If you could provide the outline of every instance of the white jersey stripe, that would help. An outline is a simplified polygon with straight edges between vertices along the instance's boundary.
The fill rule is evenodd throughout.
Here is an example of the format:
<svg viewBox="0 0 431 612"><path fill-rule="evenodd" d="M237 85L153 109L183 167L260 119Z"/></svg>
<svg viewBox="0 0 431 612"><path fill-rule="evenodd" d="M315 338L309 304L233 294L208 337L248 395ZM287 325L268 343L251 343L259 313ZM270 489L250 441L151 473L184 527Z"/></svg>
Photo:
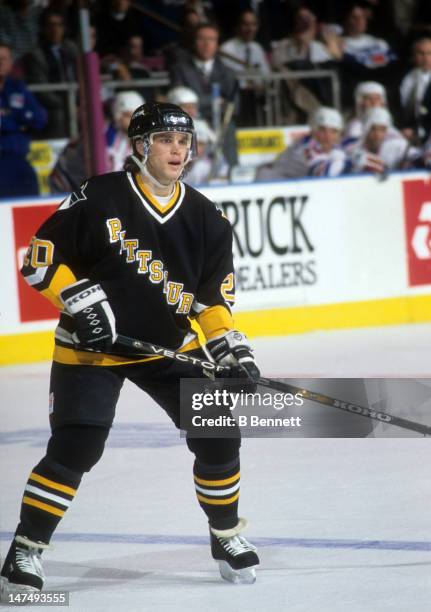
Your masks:
<svg viewBox="0 0 431 612"><path fill-rule="evenodd" d="M48 266L44 266L42 267L38 267L34 273L30 275L26 276L24 276L25 281L31 286L35 285L43 281L44 278L48 270Z"/></svg>
<svg viewBox="0 0 431 612"><path fill-rule="evenodd" d="M27 484L25 490L31 493L37 494L37 495L45 498L60 504L66 507L70 506L71 501L63 498L59 496L49 493L37 487Z"/></svg>
<svg viewBox="0 0 431 612"><path fill-rule="evenodd" d="M233 486L227 489L211 489L203 488L195 484L195 489L201 493L211 496L222 496L233 493L234 492L240 489L240 483L238 482Z"/></svg>

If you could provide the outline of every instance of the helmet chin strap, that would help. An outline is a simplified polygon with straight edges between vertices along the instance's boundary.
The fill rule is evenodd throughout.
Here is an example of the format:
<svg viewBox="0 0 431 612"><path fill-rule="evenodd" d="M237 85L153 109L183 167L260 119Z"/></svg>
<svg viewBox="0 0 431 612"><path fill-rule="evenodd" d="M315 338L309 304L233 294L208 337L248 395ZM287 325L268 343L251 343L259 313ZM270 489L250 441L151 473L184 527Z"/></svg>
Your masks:
<svg viewBox="0 0 431 612"><path fill-rule="evenodd" d="M152 186L161 189L165 189L176 181L169 181L166 185L157 180L149 171L146 166L147 157L145 157L145 161L140 160L137 155L132 155L131 157L135 163L136 163L144 177L145 177Z"/></svg>
<svg viewBox="0 0 431 612"><path fill-rule="evenodd" d="M165 189L176 182L174 181L169 181L166 185L157 180L151 173L147 167L148 158L151 144L152 144L152 134L142 139L144 146L143 156L141 160L135 148L136 144L133 147L133 153L131 157L138 167L143 176L144 176L153 188ZM187 156L184 162L183 169L179 178L181 178L184 174L185 166L190 162L193 157L192 147L188 151Z"/></svg>

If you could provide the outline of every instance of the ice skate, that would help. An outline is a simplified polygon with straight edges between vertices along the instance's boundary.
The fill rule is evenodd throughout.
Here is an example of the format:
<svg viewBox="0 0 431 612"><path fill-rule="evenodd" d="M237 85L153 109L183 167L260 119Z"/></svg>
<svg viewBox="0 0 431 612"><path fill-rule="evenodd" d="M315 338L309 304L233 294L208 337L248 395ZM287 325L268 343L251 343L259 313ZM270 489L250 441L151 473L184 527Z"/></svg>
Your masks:
<svg viewBox="0 0 431 612"><path fill-rule="evenodd" d="M2 591L14 592L29 591L40 591L44 585L45 576L41 561L41 554L44 549L50 548L50 546L41 542L34 542L23 536L16 536L12 543L1 571Z"/></svg>
<svg viewBox="0 0 431 612"><path fill-rule="evenodd" d="M239 535L247 525L247 520L240 518L237 526L231 529L223 530L218 530L210 527L211 543L211 550L213 558L218 562L221 577L225 580L235 584L242 583L251 584L255 582L256 578L255 567L259 565L259 559L256 553L256 547L250 544L243 536Z"/></svg>

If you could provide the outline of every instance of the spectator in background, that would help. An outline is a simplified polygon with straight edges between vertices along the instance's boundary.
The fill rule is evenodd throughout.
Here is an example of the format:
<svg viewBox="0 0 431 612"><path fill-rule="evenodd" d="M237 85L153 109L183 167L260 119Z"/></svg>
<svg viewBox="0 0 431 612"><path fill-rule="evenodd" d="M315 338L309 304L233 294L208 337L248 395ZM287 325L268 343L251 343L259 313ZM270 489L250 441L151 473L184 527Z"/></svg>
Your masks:
<svg viewBox="0 0 431 612"><path fill-rule="evenodd" d="M273 43L272 63L274 68L280 70L284 68L298 69L302 69L303 65L302 62L307 62L313 66L327 62L341 59L342 53L338 36L329 29L322 29L324 42L317 40L318 26L316 17L311 11L306 8L300 8L295 12L293 31L291 36L280 40ZM295 64L295 62L301 62L301 64Z"/></svg>
<svg viewBox="0 0 431 612"><path fill-rule="evenodd" d="M262 165L257 169L256 180L266 180L304 177L309 176L339 176L348 170L348 162L346 154L339 145L343 126L343 121L341 115L336 109L321 106L313 115L311 119L311 134L305 136L290 146L272 163Z"/></svg>
<svg viewBox="0 0 431 612"><path fill-rule="evenodd" d="M235 72L240 72L254 68L264 73L268 73L270 69L263 47L255 41L259 26L257 16L252 10L248 9L241 12L238 20L236 36L228 40L221 45L220 50L228 54L222 58L224 63Z"/></svg>
<svg viewBox="0 0 431 612"><path fill-rule="evenodd" d="M138 79L145 79L151 77L151 67L146 63L153 58L147 58L144 54L144 38L140 35L136 34L129 37L125 45L120 54L109 53L101 58L100 64L101 78L105 80L109 80L128 81ZM147 101L151 101L159 95L159 89L155 87L138 86L137 90ZM90 30L95 33L94 38L95 41L93 50L97 49L98 45L98 33L93 26ZM115 93L115 89L105 84L104 87L105 91L111 91L108 97L112 97Z"/></svg>
<svg viewBox="0 0 431 612"><path fill-rule="evenodd" d="M354 148L349 153L353 172L371 172L379 174L384 174L391 170L404 169L412 165L412 163L420 157L420 150L411 146L402 135L390 131L393 126L391 113L385 108L377 107L366 110L363 121L362 137Z"/></svg>
<svg viewBox="0 0 431 612"><path fill-rule="evenodd" d="M410 140L417 141L421 143L425 142L429 138L431 131L431 36L421 38L414 43L413 48L413 59L415 67L405 76L401 83L400 90L401 103L403 114L403 133Z"/></svg>
<svg viewBox="0 0 431 612"><path fill-rule="evenodd" d="M387 41L368 34L368 11L359 4L355 3L349 7L344 21L345 31L343 39L344 53L341 65L341 81L343 85L341 91L343 108L348 109L352 108L354 101L351 95L359 82L373 80L383 83L391 97L398 86L399 80L397 58Z"/></svg>
<svg viewBox="0 0 431 612"><path fill-rule="evenodd" d="M77 40L79 37L80 26L79 21L79 0L41 0L41 3L48 9L62 14L66 30L66 37L73 40ZM90 13L90 18L92 21L97 8L98 0L86 0L86 6Z"/></svg>
<svg viewBox="0 0 431 612"><path fill-rule="evenodd" d="M23 55L34 49L38 42L40 7L34 6L32 0L4 0L0 5L0 40L10 45L15 61L20 59Z"/></svg>
<svg viewBox="0 0 431 612"><path fill-rule="evenodd" d="M96 19L95 23L98 34L97 50L102 58L107 55L119 56L130 37L134 35L140 35L143 24L143 20L140 12L130 6L130 0L109 0L109 2L104 2L99 15Z"/></svg>
<svg viewBox="0 0 431 612"><path fill-rule="evenodd" d="M73 42L65 38L65 26L62 14L47 9L41 16L40 45L22 59L27 82L37 84L70 83L76 81L76 71L77 47ZM67 97L64 92L51 91L36 94L38 99L48 111L49 121L47 128L43 133L44 138L60 138L68 135L68 112Z"/></svg>
<svg viewBox="0 0 431 612"><path fill-rule="evenodd" d="M389 45L385 40L379 39L367 33L368 23L368 18L366 10L359 4L353 4L348 10L345 21L345 31L343 39L344 58L361 66L367 69L374 69L384 67L396 58Z"/></svg>
<svg viewBox="0 0 431 612"><path fill-rule="evenodd" d="M112 102L112 120L107 126L105 134L106 142L106 150L107 172L113 172L123 170L124 163L127 157L132 154L129 138L127 132L131 116L137 107L145 103L143 97L135 91L124 91L116 94ZM87 177L84 154L84 144L82 138L70 142L60 154L56 164L49 178L49 182L52 193L64 193L76 190Z"/></svg>
<svg viewBox="0 0 431 612"><path fill-rule="evenodd" d="M202 116L217 132L219 129L220 119L224 112L228 103L234 104L236 99L237 81L234 72L224 65L218 54L219 36L219 30L215 25L205 24L200 24L195 31L193 50L193 55L173 65L170 71L171 83L173 87L182 86L191 88L198 96L200 104L200 112ZM231 167L237 164L237 154L234 121L230 120L227 128L224 143L223 152L227 162Z"/></svg>
<svg viewBox="0 0 431 612"><path fill-rule="evenodd" d="M263 47L255 40L259 26L256 14L248 9L241 12L238 23L236 36L223 43L220 49L223 53L221 55L223 63L237 73L245 71L253 71L265 75L270 74L270 68ZM240 107L238 121L239 126L250 126L263 124L262 108L265 102L264 90L266 82L253 80L241 79L239 83L240 91Z"/></svg>
<svg viewBox="0 0 431 612"><path fill-rule="evenodd" d="M174 64L178 62L187 60L193 53L193 40L196 27L201 23L201 18L198 12L193 9L185 9L182 24L182 28L177 39L164 46L162 50L166 68L170 68Z"/></svg>
<svg viewBox="0 0 431 612"><path fill-rule="evenodd" d="M215 15L214 10L217 0L184 0L184 10L188 11L192 10L196 12L199 18L200 22L205 22L207 23L215 21Z"/></svg>
<svg viewBox="0 0 431 612"><path fill-rule="evenodd" d="M34 170L26 158L30 148L30 130L39 130L45 126L47 118L46 113L29 91L23 82L10 77L13 65L12 50L9 45L0 42L0 198L11 197L16 197L39 194L37 178Z"/></svg>
<svg viewBox="0 0 431 612"><path fill-rule="evenodd" d="M308 70L330 68L335 68L342 55L339 36L328 27L320 29L324 42L317 40L318 26L316 16L304 6L295 11L292 35L273 44L272 62L274 70ZM283 111L288 122L296 122L301 121L322 105L328 105L333 103L331 85L328 79L307 79L299 81L288 79L283 84Z"/></svg>
<svg viewBox="0 0 431 612"><path fill-rule="evenodd" d="M145 62L144 47L144 41L142 36L138 35L132 35L126 42L121 54L121 59L127 67L130 75L132 79L148 78L150 75L150 71Z"/></svg>
<svg viewBox="0 0 431 612"><path fill-rule="evenodd" d="M160 50L165 48L178 39L178 31L174 28L167 26L165 22L181 26L184 22L185 14L191 12L196 13L197 18L195 26L200 23L218 22L213 16L214 14L212 9L213 5L218 5L220 0L205 0L202 2L190 2L187 0L146 0L140 4L151 11L163 19L161 21L149 15L143 20L144 26L142 33L146 41L147 48L150 53L156 53Z"/></svg>
<svg viewBox="0 0 431 612"><path fill-rule="evenodd" d="M144 53L144 40L142 36L138 34L134 34L127 39L124 46L119 54L112 53L106 54L101 58L101 67L103 71L109 73L111 79L116 80L126 80L150 78L150 69L146 64L146 59ZM98 49L98 33L96 30L96 35L94 49Z"/></svg>

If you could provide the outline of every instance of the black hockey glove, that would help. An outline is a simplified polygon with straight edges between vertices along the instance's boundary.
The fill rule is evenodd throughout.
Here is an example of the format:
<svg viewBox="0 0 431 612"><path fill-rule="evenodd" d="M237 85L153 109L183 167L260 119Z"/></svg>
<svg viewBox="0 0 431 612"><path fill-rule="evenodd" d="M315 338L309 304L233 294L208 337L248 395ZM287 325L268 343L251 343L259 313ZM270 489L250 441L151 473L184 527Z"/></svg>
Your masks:
<svg viewBox="0 0 431 612"><path fill-rule="evenodd" d="M115 328L115 318L104 291L99 284L86 279L84 279L67 287L61 291L60 296L67 313L73 316L76 325L76 329L72 336L73 341L80 347L104 353L110 349L117 336Z"/></svg>
<svg viewBox="0 0 431 612"><path fill-rule="evenodd" d="M248 378L257 383L260 376L260 372L254 359L252 349L245 335L233 329L220 337L207 342L206 347L217 364L230 367L231 369L229 376L231 378Z"/></svg>

